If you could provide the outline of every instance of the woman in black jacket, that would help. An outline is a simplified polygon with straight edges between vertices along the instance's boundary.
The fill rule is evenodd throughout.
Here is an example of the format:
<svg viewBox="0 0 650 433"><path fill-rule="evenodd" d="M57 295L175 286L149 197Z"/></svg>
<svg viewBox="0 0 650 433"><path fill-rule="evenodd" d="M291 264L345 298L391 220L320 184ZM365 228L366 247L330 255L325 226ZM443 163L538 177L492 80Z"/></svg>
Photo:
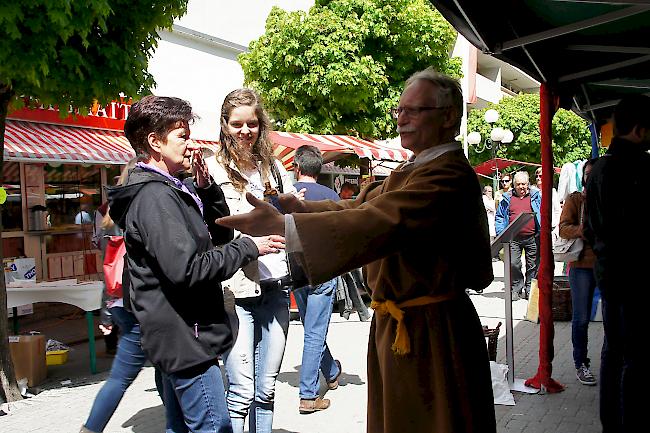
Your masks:
<svg viewBox="0 0 650 433"><path fill-rule="evenodd" d="M255 240L243 238L215 247L232 238L232 232L216 224L215 219L229 213L222 192L208 175L200 151L190 139L190 123L194 117L190 104L178 98L148 96L133 105L125 125L125 134L140 160L130 173L124 186L109 189L110 215L124 231L131 287L130 298L134 313L141 326L141 343L147 358L166 375L164 394L168 432L232 432L224 397L224 389L217 358L232 345L232 335L223 306L223 297L219 282L230 277L242 266L264 254L275 251L282 246L271 237ZM195 170L196 176L182 181L176 175L191 169Z"/></svg>

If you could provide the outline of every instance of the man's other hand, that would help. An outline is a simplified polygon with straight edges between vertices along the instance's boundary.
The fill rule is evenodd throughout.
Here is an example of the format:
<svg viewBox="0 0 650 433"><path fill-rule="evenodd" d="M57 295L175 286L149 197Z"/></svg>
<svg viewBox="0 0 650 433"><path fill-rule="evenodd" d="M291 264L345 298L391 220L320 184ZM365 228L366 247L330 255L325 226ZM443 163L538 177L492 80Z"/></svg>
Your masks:
<svg viewBox="0 0 650 433"><path fill-rule="evenodd" d="M284 217L273 205L262 200L257 199L250 193L246 193L246 199L255 208L248 213L219 218L215 222L226 227L236 229L251 236L284 235L285 228Z"/></svg>

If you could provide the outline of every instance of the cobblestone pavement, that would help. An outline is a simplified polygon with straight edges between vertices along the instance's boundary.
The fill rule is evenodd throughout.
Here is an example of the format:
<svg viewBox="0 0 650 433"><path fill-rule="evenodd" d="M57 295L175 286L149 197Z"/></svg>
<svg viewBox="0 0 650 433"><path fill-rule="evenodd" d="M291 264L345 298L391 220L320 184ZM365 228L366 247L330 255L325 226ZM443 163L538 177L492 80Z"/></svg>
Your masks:
<svg viewBox="0 0 650 433"><path fill-rule="evenodd" d="M325 396L333 401L329 410L309 415L298 415L298 382L303 333L299 322L291 322L285 356L277 384L274 432L281 433L360 433L365 432L366 390L366 350L369 322L362 323L354 316L347 322L335 313L330 328L328 343L335 357L341 361L344 372L340 379L341 385L337 390L327 392ZM499 433L575 432L583 433L600 431L598 417L598 387L581 385L576 379L572 359L571 331L570 322L555 323L555 354L553 378L566 385L565 392L544 395L514 393L516 406L495 406ZM110 362L100 359L100 374L88 375L87 346L79 345L75 350L67 366L50 368L48 381L37 396L14 404L7 416L0 417L0 433L18 432L76 433L88 414L94 398L106 377ZM164 412L154 386L153 367L145 367L129 390L104 432L158 433L164 431ZM515 378L532 378L538 367L539 325L515 319ZM471 295L483 323L491 327L504 318L503 284L496 282L481 295ZM589 331L589 353L594 373L598 376L603 333L601 322L592 322ZM527 301L520 300L513 304L514 318L522 319ZM505 363L505 339L502 331L498 349L497 362ZM65 379L72 381L67 386L60 383Z"/></svg>

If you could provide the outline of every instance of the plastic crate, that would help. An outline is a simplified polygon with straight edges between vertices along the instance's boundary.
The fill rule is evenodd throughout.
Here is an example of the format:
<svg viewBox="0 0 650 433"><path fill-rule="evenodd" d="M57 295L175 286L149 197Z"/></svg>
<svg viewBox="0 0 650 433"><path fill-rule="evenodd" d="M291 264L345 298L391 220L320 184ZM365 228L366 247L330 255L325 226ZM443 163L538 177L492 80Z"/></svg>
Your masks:
<svg viewBox="0 0 650 433"><path fill-rule="evenodd" d="M54 351L50 351L46 352L46 365L49 366L61 365L67 363L68 354L69 350L56 350Z"/></svg>

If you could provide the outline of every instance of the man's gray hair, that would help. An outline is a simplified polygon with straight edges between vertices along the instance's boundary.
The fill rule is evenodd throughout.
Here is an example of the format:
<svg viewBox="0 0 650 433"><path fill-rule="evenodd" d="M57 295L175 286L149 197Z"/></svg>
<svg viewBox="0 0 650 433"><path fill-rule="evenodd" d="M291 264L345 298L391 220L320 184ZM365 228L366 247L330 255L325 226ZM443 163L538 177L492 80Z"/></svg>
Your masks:
<svg viewBox="0 0 650 433"><path fill-rule="evenodd" d="M515 184L519 181L525 181L526 183L530 183L529 179L529 175L528 172L524 171L520 171L516 172L513 179Z"/></svg>
<svg viewBox="0 0 650 433"><path fill-rule="evenodd" d="M415 73L406 81L406 88L418 80L426 80L430 82L437 88L436 101L437 106L449 106L455 109L457 117L457 121L454 126L455 132L459 131L462 119L464 102L460 83L456 79L436 71L432 66L426 69Z"/></svg>

